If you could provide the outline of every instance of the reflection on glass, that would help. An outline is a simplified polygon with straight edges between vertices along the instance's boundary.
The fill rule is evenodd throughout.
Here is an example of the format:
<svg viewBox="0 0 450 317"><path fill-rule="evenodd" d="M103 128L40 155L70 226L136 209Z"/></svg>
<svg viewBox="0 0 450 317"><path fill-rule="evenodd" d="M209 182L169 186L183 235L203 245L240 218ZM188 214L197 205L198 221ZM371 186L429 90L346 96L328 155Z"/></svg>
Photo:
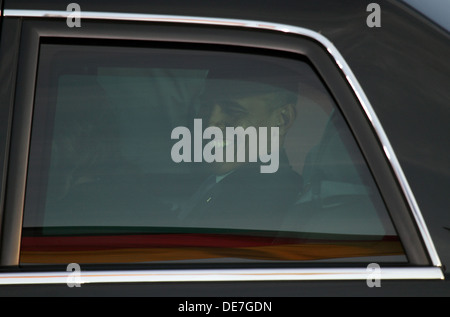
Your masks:
<svg viewBox="0 0 450 317"><path fill-rule="evenodd" d="M20 263L98 263L178 261L306 261L348 259L352 261L405 261L404 252L365 161L333 100L314 71L306 61L256 54L202 50L44 45L40 62Z"/></svg>

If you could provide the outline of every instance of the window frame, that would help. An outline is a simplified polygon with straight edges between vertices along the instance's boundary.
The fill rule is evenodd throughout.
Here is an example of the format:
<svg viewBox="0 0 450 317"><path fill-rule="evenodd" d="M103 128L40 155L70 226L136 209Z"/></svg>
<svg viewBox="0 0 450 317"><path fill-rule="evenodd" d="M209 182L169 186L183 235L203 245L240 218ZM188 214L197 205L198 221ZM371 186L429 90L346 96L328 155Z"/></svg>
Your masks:
<svg viewBox="0 0 450 317"><path fill-rule="evenodd" d="M297 27L256 21L149 15L113 14L94 12L82 12L83 27L70 29L66 24L67 12L53 11L48 19L27 19L23 20L17 82L22 83L17 87L12 126L7 186L3 219L1 265L17 267L19 263L20 244L32 119L40 44L42 37L69 41L80 39L101 39L119 41L159 41L243 46L296 53L307 57L323 79L343 114L366 160L388 209L410 262L407 266L389 269L386 278L433 278L442 279L441 263L411 190L379 121L365 94L345 61L331 42L317 32ZM254 269L223 268L219 273L239 280L304 279L367 279L367 274L364 267L320 268L318 264L317 270L313 268L283 269L279 268L267 269L265 276L253 274ZM15 16L39 18L50 12L35 11L5 10L5 16ZM222 279L218 276L218 269L203 270L205 275L190 274L193 281ZM190 272L184 271L162 274L169 280L179 280L179 276ZM150 271L142 275L153 281L157 272ZM341 270L350 274L333 274ZM315 278L314 272L323 272ZM116 20L127 20L123 24Z"/></svg>

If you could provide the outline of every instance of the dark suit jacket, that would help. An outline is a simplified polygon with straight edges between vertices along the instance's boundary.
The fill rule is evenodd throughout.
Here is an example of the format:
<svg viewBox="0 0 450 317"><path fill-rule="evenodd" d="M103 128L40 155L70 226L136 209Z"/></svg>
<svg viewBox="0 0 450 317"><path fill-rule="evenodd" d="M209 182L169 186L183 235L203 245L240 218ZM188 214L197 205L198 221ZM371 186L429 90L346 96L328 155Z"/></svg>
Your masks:
<svg viewBox="0 0 450 317"><path fill-rule="evenodd" d="M277 230L286 210L295 200L301 189L301 178L289 165L285 156L281 154L279 170L274 173L260 173L260 164L249 164L234 171L223 179L207 192L195 203L193 209L182 220L183 226L216 228L239 229Z"/></svg>

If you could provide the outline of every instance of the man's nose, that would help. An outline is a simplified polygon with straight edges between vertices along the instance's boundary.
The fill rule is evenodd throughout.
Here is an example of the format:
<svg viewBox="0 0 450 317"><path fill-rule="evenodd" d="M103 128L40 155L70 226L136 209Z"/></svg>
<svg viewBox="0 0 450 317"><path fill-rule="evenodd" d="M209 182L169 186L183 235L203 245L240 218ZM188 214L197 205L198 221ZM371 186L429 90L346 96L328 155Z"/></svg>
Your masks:
<svg viewBox="0 0 450 317"><path fill-rule="evenodd" d="M218 127L222 129L226 127L225 120L226 120L225 115L221 106L217 104L213 104L213 105L210 109L208 118L207 119L207 125L210 126Z"/></svg>

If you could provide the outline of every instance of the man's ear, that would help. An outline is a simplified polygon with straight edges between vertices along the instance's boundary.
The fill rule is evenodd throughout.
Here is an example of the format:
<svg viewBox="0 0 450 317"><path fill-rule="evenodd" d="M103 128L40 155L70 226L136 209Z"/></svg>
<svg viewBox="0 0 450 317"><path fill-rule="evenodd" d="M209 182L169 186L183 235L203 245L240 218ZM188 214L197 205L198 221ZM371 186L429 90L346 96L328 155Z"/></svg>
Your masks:
<svg viewBox="0 0 450 317"><path fill-rule="evenodd" d="M296 105L291 103L284 106L279 109L278 117L279 125L278 123L280 136L282 136L286 135L288 131L293 124L296 118L297 114L296 107L294 106Z"/></svg>

